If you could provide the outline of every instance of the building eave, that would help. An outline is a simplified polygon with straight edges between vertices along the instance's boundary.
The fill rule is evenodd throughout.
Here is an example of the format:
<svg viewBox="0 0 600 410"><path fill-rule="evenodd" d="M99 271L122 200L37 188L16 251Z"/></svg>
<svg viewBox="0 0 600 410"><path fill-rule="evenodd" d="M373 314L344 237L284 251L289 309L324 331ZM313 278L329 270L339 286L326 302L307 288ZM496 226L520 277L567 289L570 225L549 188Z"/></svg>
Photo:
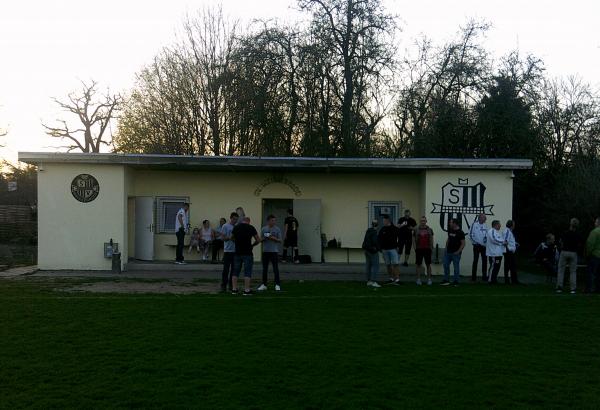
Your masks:
<svg viewBox="0 0 600 410"><path fill-rule="evenodd" d="M473 159L451 158L330 158L292 157L256 157L234 156L198 156L143 154L85 153L23 152L19 152L19 161L34 165L53 164L84 164L107 165L125 165L133 168L154 169L202 170L263 171L358 171L414 171L430 169L469 169L492 170L523 170L532 168L533 162L528 159Z"/></svg>

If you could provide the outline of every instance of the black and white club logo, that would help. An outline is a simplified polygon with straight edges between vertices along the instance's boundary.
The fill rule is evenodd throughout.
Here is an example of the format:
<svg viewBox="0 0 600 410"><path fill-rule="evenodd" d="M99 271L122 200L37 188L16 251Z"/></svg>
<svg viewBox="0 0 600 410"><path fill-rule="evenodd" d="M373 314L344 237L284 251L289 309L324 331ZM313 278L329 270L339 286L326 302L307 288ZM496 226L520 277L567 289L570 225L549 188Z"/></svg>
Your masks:
<svg viewBox="0 0 600 410"><path fill-rule="evenodd" d="M99 194L99 184L96 178L91 175L87 174L81 174L74 178L71 184L71 190L73 197L77 200L81 202L86 203L90 202L97 198Z"/></svg>

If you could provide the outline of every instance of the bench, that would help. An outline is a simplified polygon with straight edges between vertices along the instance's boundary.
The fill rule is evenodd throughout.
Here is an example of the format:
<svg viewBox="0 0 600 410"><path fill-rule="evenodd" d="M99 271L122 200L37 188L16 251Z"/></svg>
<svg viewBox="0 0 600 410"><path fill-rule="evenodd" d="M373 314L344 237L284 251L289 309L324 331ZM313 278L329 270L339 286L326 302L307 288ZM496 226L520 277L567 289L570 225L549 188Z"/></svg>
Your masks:
<svg viewBox="0 0 600 410"><path fill-rule="evenodd" d="M216 256L217 256L217 260L222 260L222 255L223 247L221 247L219 251ZM170 248L176 248L177 246L177 244L164 244L164 246L166 246ZM212 255L212 245L213 247L212 241L210 245L209 243L209 249L208 251L209 255ZM184 244L184 250L189 248L190 245L188 244Z"/></svg>
<svg viewBox="0 0 600 410"><path fill-rule="evenodd" d="M339 250L346 250L346 256L347 262L349 265L349 256L350 250L362 250L362 248L360 247L324 247L323 249L323 253L328 250L334 250L338 249Z"/></svg>

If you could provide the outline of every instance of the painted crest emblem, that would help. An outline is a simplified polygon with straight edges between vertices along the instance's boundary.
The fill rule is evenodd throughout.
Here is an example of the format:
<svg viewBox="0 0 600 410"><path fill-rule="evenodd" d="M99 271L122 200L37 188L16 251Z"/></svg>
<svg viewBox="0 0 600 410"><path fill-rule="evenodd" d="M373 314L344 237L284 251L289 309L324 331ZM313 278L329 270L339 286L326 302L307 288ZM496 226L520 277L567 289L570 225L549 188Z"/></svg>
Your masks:
<svg viewBox="0 0 600 410"><path fill-rule="evenodd" d="M91 175L87 174L80 174L74 178L71 184L71 192L74 198L80 202L87 203L92 201L96 199L99 194L99 184L96 178Z"/></svg>
<svg viewBox="0 0 600 410"><path fill-rule="evenodd" d="M451 219L457 219L462 229L465 223L468 230L470 227L470 222L478 215L482 213L486 215L493 215L492 209L494 205L485 204L485 195L486 187L480 182L474 185L468 185L468 179L458 178L458 186L449 182L442 186L442 198L440 204L432 203L433 207L431 213L440 214L440 226L444 231L448 231L448 224Z"/></svg>

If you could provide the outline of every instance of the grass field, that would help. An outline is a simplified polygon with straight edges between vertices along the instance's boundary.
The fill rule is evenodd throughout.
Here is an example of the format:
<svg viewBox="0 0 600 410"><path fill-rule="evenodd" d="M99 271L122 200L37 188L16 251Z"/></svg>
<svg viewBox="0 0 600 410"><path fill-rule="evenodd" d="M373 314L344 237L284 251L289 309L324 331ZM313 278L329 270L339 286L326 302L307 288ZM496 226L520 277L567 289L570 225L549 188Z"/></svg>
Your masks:
<svg viewBox="0 0 600 410"><path fill-rule="evenodd" d="M250 297L227 295L142 295L70 294L53 290L76 281L54 281L33 278L17 280L0 280L0 407L76 408L274 408L490 408L600 408L600 296L556 294L547 286L516 287L475 285L420 287L410 284L370 291L361 283L287 283L281 294L270 292Z"/></svg>

